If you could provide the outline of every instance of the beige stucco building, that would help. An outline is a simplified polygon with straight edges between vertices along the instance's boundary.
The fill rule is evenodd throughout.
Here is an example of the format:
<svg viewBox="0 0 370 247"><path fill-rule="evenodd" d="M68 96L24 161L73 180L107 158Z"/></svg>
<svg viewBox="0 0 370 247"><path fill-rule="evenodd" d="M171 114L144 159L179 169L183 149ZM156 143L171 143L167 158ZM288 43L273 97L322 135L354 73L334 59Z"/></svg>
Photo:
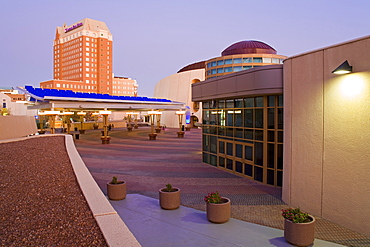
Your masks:
<svg viewBox="0 0 370 247"><path fill-rule="evenodd" d="M186 126L193 126L196 122L201 121L201 105L193 102L191 98L191 85L200 81L203 81L205 77L205 69L200 66L188 66L179 71L178 73L171 75L159 81L156 85L154 91L154 97L165 98L170 99L185 103L185 105L189 107L187 110L189 112L188 121L190 121ZM179 127L178 118L176 117L175 112L163 112L161 117L161 121L162 125L166 125L168 127ZM183 122L185 125L185 118Z"/></svg>
<svg viewBox="0 0 370 247"><path fill-rule="evenodd" d="M370 65L369 61L370 53L370 36L291 57L285 60L284 65L284 171L283 188L283 200L288 203L302 208L311 213L370 236L370 160ZM331 71L347 60L353 69L353 73L341 75L334 75Z"/></svg>

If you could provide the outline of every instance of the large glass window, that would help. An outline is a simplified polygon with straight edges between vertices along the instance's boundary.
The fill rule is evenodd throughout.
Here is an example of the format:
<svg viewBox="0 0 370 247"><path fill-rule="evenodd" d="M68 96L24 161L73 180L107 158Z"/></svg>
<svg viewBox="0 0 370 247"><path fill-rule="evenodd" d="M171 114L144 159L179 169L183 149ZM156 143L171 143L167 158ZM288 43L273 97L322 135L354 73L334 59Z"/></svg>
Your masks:
<svg viewBox="0 0 370 247"><path fill-rule="evenodd" d="M217 136L210 136L210 152L213 153L217 153Z"/></svg>
<svg viewBox="0 0 370 247"><path fill-rule="evenodd" d="M217 71L217 73L224 73L224 68L218 68Z"/></svg>
<svg viewBox="0 0 370 247"><path fill-rule="evenodd" d="M234 100L232 99L228 99L230 100L226 100L226 108L234 108Z"/></svg>
<svg viewBox="0 0 370 247"><path fill-rule="evenodd" d="M258 107L263 107L264 106L264 102L263 97L255 97L255 106Z"/></svg>
<svg viewBox="0 0 370 247"><path fill-rule="evenodd" d="M245 149L244 158L247 160L253 161L253 147L251 146L245 146Z"/></svg>
<svg viewBox="0 0 370 247"><path fill-rule="evenodd" d="M254 151L255 151L254 155L255 159L255 164L258 165L263 166L263 143L261 142L255 142Z"/></svg>
<svg viewBox="0 0 370 247"><path fill-rule="evenodd" d="M232 59L225 59L224 62L226 64L232 64Z"/></svg>
<svg viewBox="0 0 370 247"><path fill-rule="evenodd" d="M253 62L252 58L243 58L243 63L252 63Z"/></svg>
<svg viewBox="0 0 370 247"><path fill-rule="evenodd" d="M263 182L263 168L261 167L255 166L254 169L254 179L258 181Z"/></svg>
<svg viewBox="0 0 370 247"><path fill-rule="evenodd" d="M278 98L278 106L283 106L283 95L279 95Z"/></svg>
<svg viewBox="0 0 370 247"><path fill-rule="evenodd" d="M244 107L248 108L253 107L254 107L254 98L250 97L251 98L245 98L244 101Z"/></svg>
<svg viewBox="0 0 370 247"><path fill-rule="evenodd" d="M234 72L242 71L242 66L234 66L233 69Z"/></svg>
<svg viewBox="0 0 370 247"><path fill-rule="evenodd" d="M253 128L254 117L253 116L253 109L245 109L244 112L244 127Z"/></svg>
<svg viewBox="0 0 370 247"><path fill-rule="evenodd" d="M218 108L222 108L220 109L225 108L225 100L219 100L218 103Z"/></svg>
<svg viewBox="0 0 370 247"><path fill-rule="evenodd" d="M210 155L210 164L213 166L217 166L217 156L215 155Z"/></svg>
<svg viewBox="0 0 370 247"><path fill-rule="evenodd" d="M263 109L255 109L255 116L254 127L257 128L263 128Z"/></svg>
<svg viewBox="0 0 370 247"><path fill-rule="evenodd" d="M233 156L233 144L228 142L226 146L226 154L230 156Z"/></svg>
<svg viewBox="0 0 370 247"><path fill-rule="evenodd" d="M228 110L226 116L227 121L226 125L229 126L234 126L234 122L233 119L234 115L234 111L232 110Z"/></svg>
<svg viewBox="0 0 370 247"><path fill-rule="evenodd" d="M269 58L263 57L262 59L263 63L271 63L271 58Z"/></svg>
<svg viewBox="0 0 370 247"><path fill-rule="evenodd" d="M235 108L242 108L243 106L243 99L235 99Z"/></svg>
<svg viewBox="0 0 370 247"><path fill-rule="evenodd" d="M253 166L249 164L245 164L244 167L244 173L246 176L250 176L250 178L253 174Z"/></svg>
<svg viewBox="0 0 370 247"><path fill-rule="evenodd" d="M243 145L239 144L237 144L235 145L235 149L236 153L235 151L235 156L238 158L242 158L243 156Z"/></svg>
<svg viewBox="0 0 370 247"><path fill-rule="evenodd" d="M254 57L253 59L253 63L262 63L262 58L260 57Z"/></svg>
<svg viewBox="0 0 370 247"><path fill-rule="evenodd" d="M236 161L235 164L235 171L239 173L242 173L243 165L243 163L238 161Z"/></svg>
<svg viewBox="0 0 370 247"><path fill-rule="evenodd" d="M217 63L218 67L220 65L222 65L224 64L224 60L218 60Z"/></svg>
<svg viewBox="0 0 370 247"><path fill-rule="evenodd" d="M224 141L220 141L219 144L219 153L224 154L225 154L225 142Z"/></svg>
<svg viewBox="0 0 370 247"><path fill-rule="evenodd" d="M242 63L242 58L234 58L233 61L234 64L241 63Z"/></svg>
<svg viewBox="0 0 370 247"><path fill-rule="evenodd" d="M242 110L236 110L234 111L235 121L235 127L242 127L243 125L243 121Z"/></svg>
<svg viewBox="0 0 370 247"><path fill-rule="evenodd" d="M232 72L232 67L225 67L224 70L225 73L230 72Z"/></svg>
<svg viewBox="0 0 370 247"><path fill-rule="evenodd" d="M279 108L277 109L278 111L278 129L283 129L283 108Z"/></svg>
<svg viewBox="0 0 370 247"><path fill-rule="evenodd" d="M272 58L272 63L280 64L278 63L280 63L280 59L276 58Z"/></svg>
<svg viewBox="0 0 370 247"><path fill-rule="evenodd" d="M275 96L268 96L268 107L272 107L275 106Z"/></svg>
<svg viewBox="0 0 370 247"><path fill-rule="evenodd" d="M204 112L203 110L203 124L205 125L209 124L210 111L209 110L205 110Z"/></svg>
<svg viewBox="0 0 370 247"><path fill-rule="evenodd" d="M217 99L203 102L203 158L204 162L222 169L226 169L238 174L263 183L278 186L282 186L283 157L283 99L282 95L268 95L264 96L249 97L234 99Z"/></svg>
<svg viewBox="0 0 370 247"><path fill-rule="evenodd" d="M217 66L216 65L216 61L212 61L214 62L211 62L211 67Z"/></svg>
<svg viewBox="0 0 370 247"><path fill-rule="evenodd" d="M273 108L269 108L268 111L268 129L275 129L275 109Z"/></svg>

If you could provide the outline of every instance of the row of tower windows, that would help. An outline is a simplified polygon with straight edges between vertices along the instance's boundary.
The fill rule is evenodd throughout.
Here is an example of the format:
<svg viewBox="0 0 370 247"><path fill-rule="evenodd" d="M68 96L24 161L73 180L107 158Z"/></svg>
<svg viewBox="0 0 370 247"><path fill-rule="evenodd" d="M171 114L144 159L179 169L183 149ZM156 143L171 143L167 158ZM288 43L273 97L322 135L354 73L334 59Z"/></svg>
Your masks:
<svg viewBox="0 0 370 247"><path fill-rule="evenodd" d="M214 61L207 63L207 68L209 68L217 66L232 64L249 63L267 63L282 64L283 60L284 59L265 57L244 57L244 58L224 59Z"/></svg>

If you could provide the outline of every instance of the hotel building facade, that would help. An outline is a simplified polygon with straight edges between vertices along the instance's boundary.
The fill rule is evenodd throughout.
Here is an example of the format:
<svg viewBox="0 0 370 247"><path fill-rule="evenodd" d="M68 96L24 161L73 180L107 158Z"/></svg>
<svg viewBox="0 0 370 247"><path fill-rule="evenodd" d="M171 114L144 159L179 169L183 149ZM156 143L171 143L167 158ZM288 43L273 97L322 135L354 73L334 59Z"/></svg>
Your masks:
<svg viewBox="0 0 370 247"><path fill-rule="evenodd" d="M112 35L105 23L100 21L86 18L69 26L65 24L61 27L56 27L56 35L54 41L54 61L53 72L54 80L45 81L40 83L40 88L47 88L69 90L83 92L98 93L116 95L128 95L132 96L137 95L137 84L135 80L123 77L114 78L113 71L113 40ZM117 90L120 86L112 84L122 84L122 87L126 87L125 90Z"/></svg>

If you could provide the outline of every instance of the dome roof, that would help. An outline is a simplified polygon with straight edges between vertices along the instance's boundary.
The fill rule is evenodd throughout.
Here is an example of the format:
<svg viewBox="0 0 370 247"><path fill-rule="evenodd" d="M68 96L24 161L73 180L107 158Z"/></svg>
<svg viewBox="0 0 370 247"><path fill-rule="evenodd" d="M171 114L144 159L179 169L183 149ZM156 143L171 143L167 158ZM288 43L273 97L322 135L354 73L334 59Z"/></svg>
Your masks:
<svg viewBox="0 0 370 247"><path fill-rule="evenodd" d="M186 66L179 70L177 73L193 70L206 68L205 67L205 61L199 61L201 62L197 62Z"/></svg>
<svg viewBox="0 0 370 247"><path fill-rule="evenodd" d="M221 54L223 56L241 54L276 54L276 50L272 47L263 42L250 40L251 41L241 41L233 44L226 48Z"/></svg>

